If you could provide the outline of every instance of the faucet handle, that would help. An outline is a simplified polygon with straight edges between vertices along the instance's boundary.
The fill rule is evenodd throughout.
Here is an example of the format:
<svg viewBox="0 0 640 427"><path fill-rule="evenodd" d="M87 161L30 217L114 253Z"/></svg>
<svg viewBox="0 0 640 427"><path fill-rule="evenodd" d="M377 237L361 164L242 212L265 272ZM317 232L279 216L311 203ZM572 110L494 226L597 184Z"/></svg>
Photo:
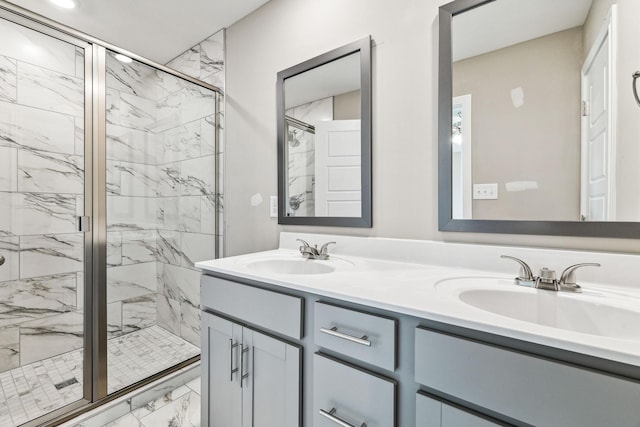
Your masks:
<svg viewBox="0 0 640 427"><path fill-rule="evenodd" d="M562 273L559 282L560 289L564 291L577 292L581 292L580 286L576 283L576 279L575 272L578 268L590 266L599 267L602 265L598 263L580 263L567 267Z"/></svg>
<svg viewBox="0 0 640 427"><path fill-rule="evenodd" d="M535 284L535 278L530 267L529 267L527 263L515 257L510 256L506 255L501 255L500 258L510 259L517 262L520 266L520 272L519 276L515 278L515 284L523 286L533 287Z"/></svg>
<svg viewBox="0 0 640 427"><path fill-rule="evenodd" d="M300 239L296 239L296 241L298 241L302 243L304 248L309 247L310 247L309 243L308 243L304 240Z"/></svg>
<svg viewBox="0 0 640 427"><path fill-rule="evenodd" d="M320 255L328 255L327 250L329 245L332 244L336 244L336 242L332 241L333 242L328 242L322 245L319 252Z"/></svg>

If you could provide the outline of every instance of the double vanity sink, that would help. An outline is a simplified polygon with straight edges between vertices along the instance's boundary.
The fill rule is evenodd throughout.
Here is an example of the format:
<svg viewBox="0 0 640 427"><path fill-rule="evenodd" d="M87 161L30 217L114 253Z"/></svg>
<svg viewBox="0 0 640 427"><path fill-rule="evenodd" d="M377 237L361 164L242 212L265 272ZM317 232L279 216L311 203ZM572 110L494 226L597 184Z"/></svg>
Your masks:
<svg viewBox="0 0 640 427"><path fill-rule="evenodd" d="M640 345L640 299L636 296L595 287L586 289L583 293L571 293L555 292L514 286L514 278L474 276L441 279L435 282L436 295L440 298L451 300L491 313L518 321L527 322L545 327L610 338L635 341ZM304 259L297 251L283 251L267 255L262 254L244 257L238 263L250 272L262 275L283 276L288 280L297 282L296 278L289 276L335 274L353 272L358 262L336 257L325 260Z"/></svg>
<svg viewBox="0 0 640 427"><path fill-rule="evenodd" d="M588 283L581 293L555 292L514 285L514 276L492 274L486 272L449 268L341 255L322 260L304 258L297 249L280 249L215 261L218 270L249 278L263 280L304 291L323 292L328 296L344 298L354 302L372 304L382 308L456 324L546 344L553 343L574 351L588 352L595 355L640 365L640 292ZM205 262L198 265L202 268L208 268Z"/></svg>
<svg viewBox="0 0 640 427"><path fill-rule="evenodd" d="M640 425L636 408L640 398L640 291L624 284L638 275L636 256L378 239L281 233L281 249L198 263L203 270L202 294L204 338L202 355L205 360L215 334L229 338L229 346L215 363L231 366L233 383L235 366L248 382L252 376L248 366L255 366L254 381L266 378L258 373L260 350L251 343L260 342L275 353L276 343L264 344L269 336L283 346L281 364L268 369L286 376L286 384L299 384L291 390L272 384L255 388L288 390L282 393L300 406L287 424L284 408L280 422L284 426L307 425L317 427L340 425L395 426L596 425ZM540 267L558 267L585 262L602 262L602 268L579 271L576 279L582 292L558 292L515 285L514 265L499 258L510 251ZM338 242L328 259L307 259L300 254L296 237L320 243L329 237ZM602 283L612 267L627 272L610 283ZM260 405L274 406L269 393ZM208 395L217 394L212 384ZM249 382L239 389L246 393Z"/></svg>

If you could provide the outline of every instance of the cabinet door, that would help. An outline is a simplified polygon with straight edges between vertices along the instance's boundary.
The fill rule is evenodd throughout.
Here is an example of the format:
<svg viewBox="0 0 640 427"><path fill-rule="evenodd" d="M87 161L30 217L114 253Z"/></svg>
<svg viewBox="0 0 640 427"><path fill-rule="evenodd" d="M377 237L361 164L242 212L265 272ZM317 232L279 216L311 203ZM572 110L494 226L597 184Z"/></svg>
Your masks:
<svg viewBox="0 0 640 427"><path fill-rule="evenodd" d="M242 394L239 385L239 367L240 359L239 354L242 336L242 327L229 321L207 313L202 313L202 408L202 425L212 427L241 427L242 415Z"/></svg>
<svg viewBox="0 0 640 427"><path fill-rule="evenodd" d="M301 373L300 348L245 327L243 331L243 342L241 364L243 409L243 427L297 427L301 425L300 417L301 399Z"/></svg>

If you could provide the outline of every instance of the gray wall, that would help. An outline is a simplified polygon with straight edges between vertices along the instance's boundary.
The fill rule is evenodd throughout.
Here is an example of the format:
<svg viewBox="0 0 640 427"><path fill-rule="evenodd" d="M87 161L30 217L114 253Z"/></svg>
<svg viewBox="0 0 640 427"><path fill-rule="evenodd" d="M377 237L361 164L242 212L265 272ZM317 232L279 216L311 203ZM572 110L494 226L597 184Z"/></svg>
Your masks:
<svg viewBox="0 0 640 427"><path fill-rule="evenodd" d="M498 183L499 193L498 200L473 200L473 219L559 220L578 221L580 213L580 84L582 29L578 27L556 33L453 63L453 96L472 94L472 170L473 184ZM505 183L531 180L537 183L537 189L507 192ZM518 88L524 92L524 103L520 106L512 102L511 91Z"/></svg>
<svg viewBox="0 0 640 427"><path fill-rule="evenodd" d="M273 0L227 29L226 128L227 148L225 185L226 195L226 256L276 248L280 230L403 238L639 252L638 242L633 240L459 233L439 233L437 228L437 8L447 2L436 0L354 0L349 1ZM373 229L359 229L323 227L278 226L276 218L269 218L268 197L277 194L276 114L275 92L277 72L322 53L360 38L371 34L375 44L373 51Z"/></svg>
<svg viewBox="0 0 640 427"><path fill-rule="evenodd" d="M361 106L360 89L355 91L349 92L340 95L334 96L334 120L357 120L361 118Z"/></svg>

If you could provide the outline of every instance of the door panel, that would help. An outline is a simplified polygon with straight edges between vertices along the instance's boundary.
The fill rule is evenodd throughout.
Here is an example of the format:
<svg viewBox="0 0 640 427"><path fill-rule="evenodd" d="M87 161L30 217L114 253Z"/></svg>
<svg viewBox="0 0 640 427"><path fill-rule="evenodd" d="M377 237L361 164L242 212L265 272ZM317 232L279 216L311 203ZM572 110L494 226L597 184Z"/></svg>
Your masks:
<svg viewBox="0 0 640 427"><path fill-rule="evenodd" d="M243 383L243 427L296 427L300 425L300 348L250 329L245 328L243 332L243 346L250 350L245 354L246 372L248 376Z"/></svg>
<svg viewBox="0 0 640 427"><path fill-rule="evenodd" d="M610 90L612 77L610 63L611 59L610 44L610 36L607 31L604 37L597 40L588 56L582 78L583 113L582 162L581 219L591 221L606 221L615 220L615 214L613 210L613 164L611 160L612 147L611 116L611 107L612 103Z"/></svg>
<svg viewBox="0 0 640 427"><path fill-rule="evenodd" d="M208 361L202 365L206 368L202 378L209 378L208 382L203 380L202 389L203 394L202 399L208 407L203 407L203 425L214 427L241 427L241 419L242 393L239 385L240 365L240 349L242 337L242 327L219 317L203 312L202 323L202 357Z"/></svg>
<svg viewBox="0 0 640 427"><path fill-rule="evenodd" d="M361 143L360 120L337 120L333 121L320 122L316 123L316 140L315 203L315 216L328 216L357 217L361 215Z"/></svg>

